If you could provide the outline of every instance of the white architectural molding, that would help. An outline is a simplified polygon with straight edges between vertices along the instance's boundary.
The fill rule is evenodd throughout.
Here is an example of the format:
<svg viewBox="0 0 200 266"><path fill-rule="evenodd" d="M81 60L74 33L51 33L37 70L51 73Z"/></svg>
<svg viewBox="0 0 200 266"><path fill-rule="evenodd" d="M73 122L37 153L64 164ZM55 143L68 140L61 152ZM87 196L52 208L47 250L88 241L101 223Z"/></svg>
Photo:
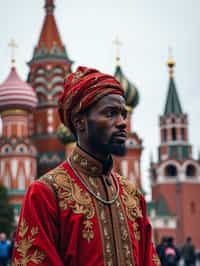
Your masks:
<svg viewBox="0 0 200 266"><path fill-rule="evenodd" d="M155 216L157 217L151 218L152 223L152 227L158 229L176 229L177 220L176 217L165 216L163 217L159 217Z"/></svg>

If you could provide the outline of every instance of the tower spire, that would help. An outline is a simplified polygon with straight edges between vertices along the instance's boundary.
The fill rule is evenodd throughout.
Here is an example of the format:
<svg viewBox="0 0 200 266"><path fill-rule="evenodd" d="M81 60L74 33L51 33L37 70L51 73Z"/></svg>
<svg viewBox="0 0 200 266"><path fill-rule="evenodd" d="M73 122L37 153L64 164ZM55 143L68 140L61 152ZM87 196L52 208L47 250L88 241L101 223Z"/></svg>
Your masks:
<svg viewBox="0 0 200 266"><path fill-rule="evenodd" d="M44 57L44 52L44 51L47 53L51 53L52 55L52 48L54 48L54 52L56 49L56 55L57 57L62 54L64 56L66 56L65 53L66 52L63 45L60 35L53 12L55 7L54 0L45 0L45 5L44 7L46 11L46 13L43 24L39 39L39 41L36 47L36 52L38 52L39 51L40 57L41 55L41 50L40 52L39 50L42 49L43 53L42 53Z"/></svg>
<svg viewBox="0 0 200 266"><path fill-rule="evenodd" d="M181 116L179 115L183 114L181 104L178 95L173 76L174 72L175 61L172 56L172 51L170 47L169 50L169 60L168 58L167 63L169 70L169 74L170 78L168 91L164 114L165 115L176 114L174 115Z"/></svg>
<svg viewBox="0 0 200 266"><path fill-rule="evenodd" d="M45 0L45 4L44 8L46 9L46 14L52 14L54 10L55 7L54 0Z"/></svg>

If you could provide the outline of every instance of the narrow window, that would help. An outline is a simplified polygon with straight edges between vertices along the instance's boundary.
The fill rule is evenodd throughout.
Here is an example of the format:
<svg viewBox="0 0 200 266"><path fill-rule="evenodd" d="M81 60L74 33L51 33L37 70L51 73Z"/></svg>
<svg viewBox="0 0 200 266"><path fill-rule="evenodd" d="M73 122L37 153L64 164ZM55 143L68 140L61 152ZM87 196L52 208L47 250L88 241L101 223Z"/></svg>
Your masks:
<svg viewBox="0 0 200 266"><path fill-rule="evenodd" d="M176 139L176 128L172 128L172 140L175 141L176 141L177 137Z"/></svg>

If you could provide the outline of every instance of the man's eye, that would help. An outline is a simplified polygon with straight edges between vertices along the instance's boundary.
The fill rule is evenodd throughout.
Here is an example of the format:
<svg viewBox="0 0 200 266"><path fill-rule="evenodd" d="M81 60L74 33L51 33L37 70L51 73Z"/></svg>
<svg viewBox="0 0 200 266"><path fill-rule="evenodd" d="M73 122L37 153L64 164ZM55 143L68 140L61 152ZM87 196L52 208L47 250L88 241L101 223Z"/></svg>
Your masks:
<svg viewBox="0 0 200 266"><path fill-rule="evenodd" d="M127 117L127 112L125 111L123 113L122 111L122 116L125 120Z"/></svg>
<svg viewBox="0 0 200 266"><path fill-rule="evenodd" d="M108 111L107 110L106 115L107 117L111 117L115 116L117 112L112 110Z"/></svg>

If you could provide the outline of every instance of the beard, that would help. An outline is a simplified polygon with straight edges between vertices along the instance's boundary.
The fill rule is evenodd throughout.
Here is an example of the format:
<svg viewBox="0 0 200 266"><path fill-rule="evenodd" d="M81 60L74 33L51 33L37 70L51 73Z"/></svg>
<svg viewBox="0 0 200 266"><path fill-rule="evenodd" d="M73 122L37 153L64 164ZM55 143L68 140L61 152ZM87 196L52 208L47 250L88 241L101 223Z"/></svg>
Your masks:
<svg viewBox="0 0 200 266"><path fill-rule="evenodd" d="M115 139L114 135L110 135L112 136L109 138L107 143L105 143L105 140L107 137L103 130L99 129L98 129L95 127L93 122L89 121L88 122L88 130L89 128L88 134L89 140L91 147L97 151L99 153L107 155L110 154L118 156L123 156L126 154L127 150L125 143L126 142L116 142Z"/></svg>
<svg viewBox="0 0 200 266"><path fill-rule="evenodd" d="M107 151L108 154L110 154L118 156L124 156L126 154L127 150L125 143L115 144L117 143L109 143L104 145L104 150Z"/></svg>

